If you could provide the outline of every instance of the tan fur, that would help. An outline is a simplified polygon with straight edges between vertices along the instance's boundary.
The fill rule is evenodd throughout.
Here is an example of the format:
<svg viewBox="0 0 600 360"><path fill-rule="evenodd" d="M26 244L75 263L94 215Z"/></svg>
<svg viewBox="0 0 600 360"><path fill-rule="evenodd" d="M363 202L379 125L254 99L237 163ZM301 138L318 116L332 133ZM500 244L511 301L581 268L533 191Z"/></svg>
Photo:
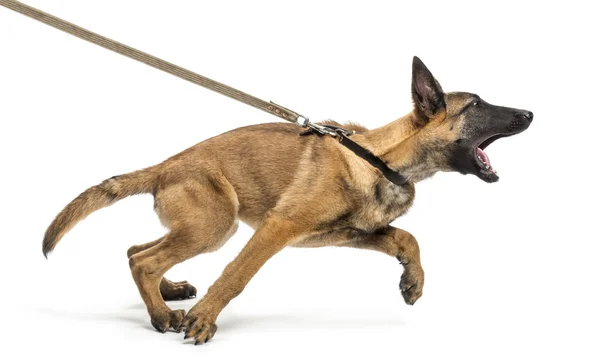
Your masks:
<svg viewBox="0 0 600 360"><path fill-rule="evenodd" d="M144 192L154 193L156 211L162 223L170 229L167 235L146 245L134 246L128 251L133 277L148 308L153 324L160 330L186 328L189 335L202 342L211 337L217 315L228 302L239 293L250 279L271 256L286 246L311 247L335 245L374 249L399 258L404 256L411 265L409 282L416 289L407 301L414 302L420 295L423 282L416 242L408 233L388 227L389 223L408 209L414 196L414 186L412 182L400 188L388 182L378 171L336 142L334 138L311 136L299 137L300 129L292 124L272 123L241 128L203 142L150 169L113 178L87 190L64 209L48 229L44 249L53 249L60 237L78 221L93 211L129 195ZM236 231L238 218L258 230L242 252L226 269L204 298L184 317L183 311L170 311L163 299L184 298L197 292L191 285L172 283L162 275L174 265L198 254L216 250ZM355 140L377 152L378 148L368 141L368 132L365 128L354 126L361 134L355 136ZM397 122L400 127L412 126L409 117ZM378 186L382 202L374 198L374 186Z"/></svg>
<svg viewBox="0 0 600 360"><path fill-rule="evenodd" d="M445 108L433 114L424 123L423 113L416 109L408 115L373 131L351 123L346 128L357 130L354 140L377 155L408 178L409 182L403 186L396 186L384 178L380 172L330 137L298 136L302 130L293 124L273 123L243 127L204 141L151 168L112 178L87 190L67 206L57 217L47 231L44 241L44 253L51 251L66 232L91 212L132 194L153 193L155 200L155 209L162 223L169 228L168 233L158 240L130 248L128 255L132 275L149 312L153 326L160 331L186 329L186 337L194 337L197 344L207 342L216 332L215 321L222 310L245 286L268 259L287 246L304 247L341 246L375 250L397 258L404 265L401 288L405 301L411 305L421 296L424 279L417 242L409 232L389 226L390 222L406 212L412 204L415 193L414 183L441 171L450 170L442 149L457 139L463 119L456 113L468 100L462 94L445 94ZM164 273L177 264L199 254L219 249L236 232L239 219L257 230L236 259L228 265L206 294L187 314L182 310L172 311L163 301L194 296L197 290L185 282L175 283L163 278Z"/></svg>
<svg viewBox="0 0 600 360"><path fill-rule="evenodd" d="M57 216L48 228L43 241L43 252L45 256L52 251L61 238L78 222L82 220L94 211L98 210L126 197L137 194L151 192L154 187L156 179L157 167L154 167L115 177L106 180L100 184L90 188L81 194L65 207Z"/></svg>

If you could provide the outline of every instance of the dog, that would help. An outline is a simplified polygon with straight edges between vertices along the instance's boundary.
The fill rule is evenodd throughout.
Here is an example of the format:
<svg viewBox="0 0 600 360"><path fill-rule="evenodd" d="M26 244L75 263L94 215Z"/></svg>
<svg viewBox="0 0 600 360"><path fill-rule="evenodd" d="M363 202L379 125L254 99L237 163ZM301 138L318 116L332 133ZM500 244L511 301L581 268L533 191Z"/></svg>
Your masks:
<svg viewBox="0 0 600 360"><path fill-rule="evenodd" d="M382 127L371 130L356 124L345 124L346 129L355 131L351 138L408 180L400 186L386 179L380 171L329 136L299 136L301 129L294 124L268 123L239 128L204 141L154 166L127 174L112 177L84 191L60 212L46 231L43 243L45 257L75 224L91 213L131 195L153 193L155 210L168 233L157 240L129 248L127 254L132 275L150 316L151 323L159 332L185 330L185 338L193 337L196 345L209 341L217 331L216 319L225 306L240 293L265 262L287 246L302 247L342 246L380 251L399 260L403 267L400 288L404 301L412 306L422 294L424 276L417 241L409 232L389 225L392 221L408 211L414 199L416 183L441 171L475 175L485 182L496 182L499 178L483 149L498 139L519 133L527 129L533 120L533 112L488 104L475 94L462 92L444 93L439 83L419 58L414 57L412 67L412 88L413 108L410 113ZM218 250L236 231L240 220L255 229L254 235L202 298L187 314L184 310L171 310L164 301L195 297L196 289L187 282L171 282L162 276L173 266L197 255ZM329 121L321 124L342 126Z"/></svg>

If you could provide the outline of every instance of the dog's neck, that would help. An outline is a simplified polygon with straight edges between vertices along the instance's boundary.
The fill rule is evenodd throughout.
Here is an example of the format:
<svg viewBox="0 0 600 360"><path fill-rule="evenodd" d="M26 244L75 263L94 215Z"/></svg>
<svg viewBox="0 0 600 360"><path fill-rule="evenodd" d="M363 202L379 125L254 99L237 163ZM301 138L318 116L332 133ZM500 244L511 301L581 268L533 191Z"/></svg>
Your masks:
<svg viewBox="0 0 600 360"><path fill-rule="evenodd" d="M427 154L423 152L419 145L419 138L418 134L420 129L416 124L416 120L415 116L412 112L407 115L383 126L363 133L365 143L373 153L387 163L390 168L396 170L410 181L417 182L432 176L439 170L436 166L434 162L427 159Z"/></svg>

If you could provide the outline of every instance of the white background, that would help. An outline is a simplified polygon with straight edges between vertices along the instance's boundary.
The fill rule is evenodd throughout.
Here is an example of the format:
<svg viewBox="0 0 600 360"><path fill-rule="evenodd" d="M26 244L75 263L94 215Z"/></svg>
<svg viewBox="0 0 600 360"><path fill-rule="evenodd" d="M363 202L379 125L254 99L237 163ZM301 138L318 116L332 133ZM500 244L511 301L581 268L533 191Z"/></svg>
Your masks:
<svg viewBox="0 0 600 360"><path fill-rule="evenodd" d="M246 124L277 121L274 117L65 34L0 7L0 112L1 202L2 344L0 352L16 358L55 358L129 356L140 358L267 359L354 358L459 359L536 358L598 359L600 313L597 213L598 62L597 11L575 0L561 6L546 2L491 5L482 2L394 3L273 2L98 0L27 0L33 6L263 98L320 119L353 120L374 128L410 112L410 74L412 55L419 55L446 89L476 92L491 103L532 110L536 118L527 133L493 144L487 152L502 178L490 186L471 175L441 174L419 184L413 211L393 223L413 233L419 239L426 276L424 295L413 308L404 304L397 288L402 269L396 260L378 253L348 249L287 249L273 258L218 318L219 332L206 347L194 347L179 334L155 332L127 268L127 247L156 239L164 232L152 210L152 196L133 197L92 215L64 238L47 262L41 254L41 240L46 227L61 208L84 189L108 177L152 165L204 139ZM219 252L198 257L173 268L167 278L192 282L202 295L252 234L245 225ZM189 309L196 300L170 303L173 308Z"/></svg>

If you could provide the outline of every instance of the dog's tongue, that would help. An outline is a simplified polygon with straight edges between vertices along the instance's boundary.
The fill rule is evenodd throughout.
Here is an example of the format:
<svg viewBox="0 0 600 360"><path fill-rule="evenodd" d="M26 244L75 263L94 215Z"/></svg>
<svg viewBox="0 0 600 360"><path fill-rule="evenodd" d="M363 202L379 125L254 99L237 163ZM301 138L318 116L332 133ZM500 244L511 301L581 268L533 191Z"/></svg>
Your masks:
<svg viewBox="0 0 600 360"><path fill-rule="evenodd" d="M477 151L477 155L478 157L482 162L483 163L490 168L491 168L491 164L489 159L485 152L481 149L478 146Z"/></svg>

